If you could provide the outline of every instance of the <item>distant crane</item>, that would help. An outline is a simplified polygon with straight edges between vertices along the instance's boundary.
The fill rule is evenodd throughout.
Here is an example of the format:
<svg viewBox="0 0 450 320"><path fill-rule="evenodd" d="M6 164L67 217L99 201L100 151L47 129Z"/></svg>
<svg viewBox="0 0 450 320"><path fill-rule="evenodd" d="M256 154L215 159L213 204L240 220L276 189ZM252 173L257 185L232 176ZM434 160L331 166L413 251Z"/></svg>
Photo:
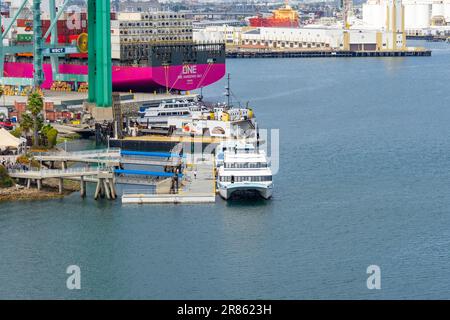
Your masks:
<svg viewBox="0 0 450 320"><path fill-rule="evenodd" d="M353 0L341 0L341 6L343 14L343 19L344 29L347 30L350 28L349 17L353 9Z"/></svg>

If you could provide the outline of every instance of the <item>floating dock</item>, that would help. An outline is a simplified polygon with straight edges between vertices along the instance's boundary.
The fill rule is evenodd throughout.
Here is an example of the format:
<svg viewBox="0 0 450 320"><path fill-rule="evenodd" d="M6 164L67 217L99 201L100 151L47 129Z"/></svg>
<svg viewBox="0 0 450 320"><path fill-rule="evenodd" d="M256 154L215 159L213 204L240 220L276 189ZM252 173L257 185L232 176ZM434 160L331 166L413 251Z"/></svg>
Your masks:
<svg viewBox="0 0 450 320"><path fill-rule="evenodd" d="M186 171L185 184L177 194L158 194L148 193L144 190L128 191L122 195L122 204L174 204L215 203L216 199L214 164L213 156L201 161L196 162L195 167L190 170ZM194 168L197 173L196 177L194 174Z"/></svg>

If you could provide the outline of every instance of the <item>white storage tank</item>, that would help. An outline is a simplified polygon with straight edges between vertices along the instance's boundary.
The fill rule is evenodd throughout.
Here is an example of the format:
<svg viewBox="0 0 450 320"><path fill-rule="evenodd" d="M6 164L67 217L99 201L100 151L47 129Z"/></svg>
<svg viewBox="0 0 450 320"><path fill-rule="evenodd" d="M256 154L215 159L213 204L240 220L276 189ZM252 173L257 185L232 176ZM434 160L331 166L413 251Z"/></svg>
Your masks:
<svg viewBox="0 0 450 320"><path fill-rule="evenodd" d="M432 5L432 12L431 16L433 17L444 16L445 14L444 4L443 1L434 1Z"/></svg>
<svg viewBox="0 0 450 320"><path fill-rule="evenodd" d="M405 28L408 29L415 29L416 27L416 22L415 24L416 18L416 5L414 4L406 4L404 5L405 23Z"/></svg>
<svg viewBox="0 0 450 320"><path fill-rule="evenodd" d="M415 21L412 22L413 25L415 25L414 28L419 29L426 28L430 27L430 4L422 3L419 3L415 4L416 9L415 10Z"/></svg>
<svg viewBox="0 0 450 320"><path fill-rule="evenodd" d="M375 28L380 29L385 27L386 21L384 17L385 15L385 6L379 3L372 3L368 2L368 3L363 4L363 20L364 24Z"/></svg>
<svg viewBox="0 0 450 320"><path fill-rule="evenodd" d="M448 0L444 2L444 16L447 22L450 22L450 0Z"/></svg>

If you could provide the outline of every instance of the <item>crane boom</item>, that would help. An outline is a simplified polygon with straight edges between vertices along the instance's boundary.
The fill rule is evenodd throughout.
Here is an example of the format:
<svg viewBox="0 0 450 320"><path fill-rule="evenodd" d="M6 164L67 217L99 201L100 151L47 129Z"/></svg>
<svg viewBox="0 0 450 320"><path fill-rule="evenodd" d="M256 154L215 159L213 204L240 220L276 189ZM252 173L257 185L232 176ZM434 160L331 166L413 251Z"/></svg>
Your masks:
<svg viewBox="0 0 450 320"><path fill-rule="evenodd" d="M349 16L353 9L353 0L341 0L341 6L343 14L343 19L344 29L348 30L350 26L349 21Z"/></svg>

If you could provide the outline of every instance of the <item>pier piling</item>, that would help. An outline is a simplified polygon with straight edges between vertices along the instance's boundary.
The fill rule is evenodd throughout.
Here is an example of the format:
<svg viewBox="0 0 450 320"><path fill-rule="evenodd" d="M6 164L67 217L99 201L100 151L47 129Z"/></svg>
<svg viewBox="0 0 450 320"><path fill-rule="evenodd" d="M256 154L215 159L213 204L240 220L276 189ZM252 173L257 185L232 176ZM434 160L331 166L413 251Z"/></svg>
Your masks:
<svg viewBox="0 0 450 320"><path fill-rule="evenodd" d="M59 178L58 185L59 190L59 194L63 194L63 182L64 182L62 178Z"/></svg>
<svg viewBox="0 0 450 320"><path fill-rule="evenodd" d="M80 194L82 198L85 198L86 196L86 181L85 181L83 176L81 176L80 181Z"/></svg>

